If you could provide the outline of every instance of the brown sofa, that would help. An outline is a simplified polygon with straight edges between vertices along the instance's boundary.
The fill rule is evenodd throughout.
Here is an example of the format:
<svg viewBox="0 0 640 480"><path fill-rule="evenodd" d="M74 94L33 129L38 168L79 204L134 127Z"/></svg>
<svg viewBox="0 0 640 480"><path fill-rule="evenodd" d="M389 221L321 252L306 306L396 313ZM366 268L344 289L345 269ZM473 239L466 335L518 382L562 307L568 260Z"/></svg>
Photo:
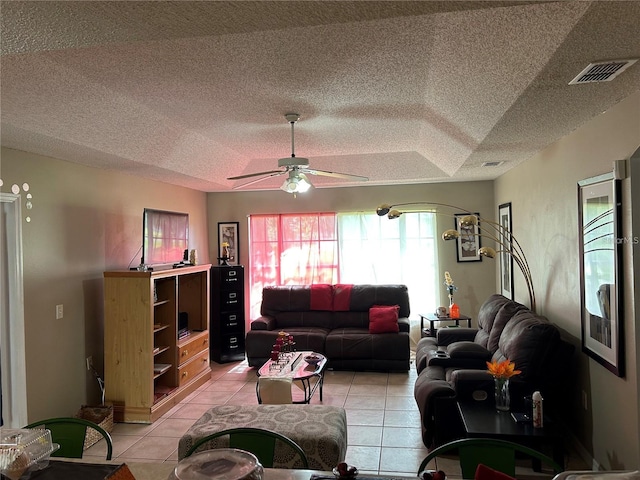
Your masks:
<svg viewBox="0 0 640 480"><path fill-rule="evenodd" d="M560 331L543 316L537 315L526 307L501 295L493 295L481 306L478 316L478 329L462 328L445 328L437 331L437 337L425 337L418 342L416 354L416 367L419 375L414 388L414 395L420 412L423 441L426 447L430 448L464 436L456 404L457 400L480 401L475 399L486 397L486 402L494 402L494 380L487 372L486 361L510 359L522 373L510 379L510 389L512 409L523 411L524 397L539 389L545 401L545 414L560 410L566 398L567 377L565 368L570 362L574 346L561 339Z"/></svg>
<svg viewBox="0 0 640 480"><path fill-rule="evenodd" d="M407 287L403 285L307 285L303 286L273 286L264 288L260 317L252 321L245 340L246 350L249 366L260 367L270 356L271 350L279 331L284 330L293 335L297 351L312 351L324 354L328 358L328 368L345 370L408 371L410 366L409 321L409 299ZM398 333L369 333L370 308L379 305L398 306Z"/></svg>

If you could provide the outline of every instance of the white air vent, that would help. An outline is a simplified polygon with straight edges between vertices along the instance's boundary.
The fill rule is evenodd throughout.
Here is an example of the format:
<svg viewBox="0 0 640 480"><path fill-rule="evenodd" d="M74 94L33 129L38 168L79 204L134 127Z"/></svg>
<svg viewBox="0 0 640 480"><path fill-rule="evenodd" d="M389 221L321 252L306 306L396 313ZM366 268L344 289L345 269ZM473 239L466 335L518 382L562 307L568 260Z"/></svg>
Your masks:
<svg viewBox="0 0 640 480"><path fill-rule="evenodd" d="M501 165L505 162L501 161L496 161L492 162L485 162L480 165L483 167L496 167Z"/></svg>
<svg viewBox="0 0 640 480"><path fill-rule="evenodd" d="M630 66L635 63L638 59L628 59L624 60L608 61L593 63L590 64L571 81L570 80L569 85L578 84L610 81L620 74Z"/></svg>

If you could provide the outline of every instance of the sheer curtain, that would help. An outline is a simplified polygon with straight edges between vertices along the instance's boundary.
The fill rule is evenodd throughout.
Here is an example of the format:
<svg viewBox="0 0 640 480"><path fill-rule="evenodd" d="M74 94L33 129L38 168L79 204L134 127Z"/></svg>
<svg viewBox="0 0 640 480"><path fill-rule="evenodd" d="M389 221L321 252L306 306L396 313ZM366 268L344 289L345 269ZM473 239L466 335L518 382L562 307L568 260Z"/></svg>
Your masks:
<svg viewBox="0 0 640 480"><path fill-rule="evenodd" d="M251 319L259 317L262 289L268 285L284 285L328 283L406 284L409 291L412 321L418 320L418 314L433 311L438 303L436 235L436 217L434 213L404 213L399 219L393 221L375 214L363 213L327 213L252 215L249 222L250 264L249 272Z"/></svg>
<svg viewBox="0 0 640 480"><path fill-rule="evenodd" d="M296 285L324 283L330 284L339 283L336 213L312 213L310 214L289 214L251 215L249 220L250 266L249 272L250 294L250 314L252 319L259 315L263 287L269 285Z"/></svg>
<svg viewBox="0 0 640 480"><path fill-rule="evenodd" d="M406 213L396 220L390 220L377 214L359 213L338 213L338 244L340 271L340 282L345 283L370 283L375 284L398 283L406 284L409 290L412 325L417 324L418 314L433 311L438 302L437 269L436 214L421 212L419 213Z"/></svg>

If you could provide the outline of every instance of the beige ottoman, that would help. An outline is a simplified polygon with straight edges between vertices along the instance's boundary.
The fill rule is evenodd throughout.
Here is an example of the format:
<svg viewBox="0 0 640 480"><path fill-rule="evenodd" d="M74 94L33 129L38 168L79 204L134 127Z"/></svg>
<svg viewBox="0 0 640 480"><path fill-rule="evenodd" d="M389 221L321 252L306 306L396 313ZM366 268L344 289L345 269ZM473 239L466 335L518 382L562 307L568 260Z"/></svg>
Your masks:
<svg viewBox="0 0 640 480"><path fill-rule="evenodd" d="M296 442L304 451L308 459L310 469L323 470L330 470L340 462L344 461L347 447L347 426L345 410L340 407L320 405L291 404L289 405L258 405L238 406L224 405L211 408L191 427L179 441L178 458L182 459L190 447L201 438L213 433L231 428L250 427L268 429L284 435ZM274 463L274 468L300 468L288 446L277 444ZM212 441L201 448L223 448L228 446L228 437L222 437Z"/></svg>

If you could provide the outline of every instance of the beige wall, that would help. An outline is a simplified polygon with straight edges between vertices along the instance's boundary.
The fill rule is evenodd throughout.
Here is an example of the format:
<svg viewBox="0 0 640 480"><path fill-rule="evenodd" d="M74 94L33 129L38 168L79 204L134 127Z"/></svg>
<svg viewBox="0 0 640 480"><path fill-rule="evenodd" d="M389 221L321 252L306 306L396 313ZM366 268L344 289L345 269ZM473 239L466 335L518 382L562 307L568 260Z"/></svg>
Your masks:
<svg viewBox="0 0 640 480"><path fill-rule="evenodd" d="M206 197L204 193L98 169L90 168L50 158L3 148L0 167L0 177L3 181L2 192L11 192L11 184L29 182L34 205L31 211L22 210L33 218L30 223L23 222L25 322L28 410L29 421L54 416L73 415L82 403L99 403L99 387L86 370L85 358L91 354L98 369L102 370L103 293L102 282L103 270L126 269L132 259L134 267L140 260L139 248L142 240L142 215L144 206L190 213L191 246L198 249L202 264L208 261L208 233L206 227ZM56 304L64 304L64 319L55 320Z"/></svg>
<svg viewBox="0 0 640 480"><path fill-rule="evenodd" d="M624 255L624 322L627 375L620 379L581 352L580 292L578 246L577 181L611 171L614 160L629 158L640 144L640 91L503 176L495 182L495 203L513 202L513 232L523 245L530 262L540 312L559 325L571 336L576 346L576 371L569 373L568 378L575 383L573 406L574 417L568 420L579 441L601 466L607 469L636 469L640 467L640 448L638 386L638 334L635 319L635 303L639 288L634 285L633 260L638 261L638 245L626 245ZM636 164L632 199L632 178L624 180L624 235L640 236L637 225L633 233L631 202L638 208L640 188L639 168ZM524 286L516 282L517 299L524 300ZM588 410L582 408L581 391L588 395Z"/></svg>
<svg viewBox="0 0 640 480"><path fill-rule="evenodd" d="M395 204L405 202L428 201L452 204L476 212L489 219L494 219L496 214L493 198L493 182L469 182L422 185L350 187L329 189L313 189L296 197L282 191L214 193L208 193L209 233L211 244L210 258L217 257L217 222L240 221L240 263L248 266L248 215L263 213L324 212L375 212L376 207L382 203ZM456 293L456 302L460 305L461 311L475 317L481 304L490 294L494 293L495 265L492 260L485 259L481 262L457 263L455 243L440 242L439 266L444 283L444 271L449 270L459 289ZM439 231L452 228L454 220L450 216L438 215ZM444 285L441 290L441 304L448 305ZM442 209L443 212L452 213L451 209ZM415 341L417 331L412 335ZM415 295L420 292L408 292Z"/></svg>
<svg viewBox="0 0 640 480"><path fill-rule="evenodd" d="M241 225L241 262L247 264L247 217L248 213L330 211L373 211L378 204L426 200L453 203L493 219L493 182L475 182L467 184L452 184L324 189L315 190L308 196L295 198L283 192L237 192L222 194L207 194L183 188L15 150L3 148L0 165L1 191L9 193L12 184L29 183L34 207L28 213L32 221L23 223L25 317L28 409L29 420L72 414L84 403L95 404L99 401L99 391L96 380L85 370L85 358L91 355L98 370L102 371L103 348L102 343L103 316L102 275L105 270L122 269L139 263L143 207L189 212L190 217L192 248L197 248L201 264L217 257L217 221L239 221ZM491 293L495 272L492 262L457 264L454 244L445 244L440 257L441 270L449 269L460 289L456 298L463 311L474 315L483 299ZM55 307L64 304L64 319L55 320ZM443 229L453 224L451 217L442 217ZM442 303L446 300L443 286Z"/></svg>

